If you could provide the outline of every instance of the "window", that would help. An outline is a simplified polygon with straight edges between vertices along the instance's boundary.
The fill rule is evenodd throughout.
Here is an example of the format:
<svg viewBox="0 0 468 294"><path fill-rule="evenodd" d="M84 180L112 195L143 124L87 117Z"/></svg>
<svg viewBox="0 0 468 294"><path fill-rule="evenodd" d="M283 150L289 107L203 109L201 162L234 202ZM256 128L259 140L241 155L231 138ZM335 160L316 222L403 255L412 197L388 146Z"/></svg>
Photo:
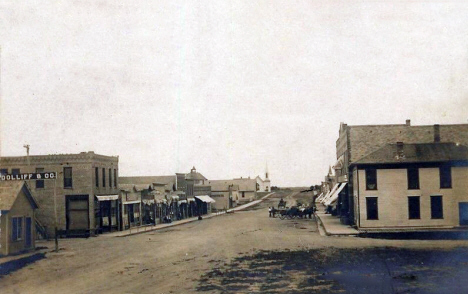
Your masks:
<svg viewBox="0 0 468 294"><path fill-rule="evenodd" d="M109 169L109 186L111 189L112 185L112 171L113 170Z"/></svg>
<svg viewBox="0 0 468 294"><path fill-rule="evenodd" d="M366 169L366 190L377 190L377 174L376 169Z"/></svg>
<svg viewBox="0 0 468 294"><path fill-rule="evenodd" d="M434 219L443 219L443 207L442 196L431 196L431 218Z"/></svg>
<svg viewBox="0 0 468 294"><path fill-rule="evenodd" d="M0 169L0 175L4 175L8 174L8 169Z"/></svg>
<svg viewBox="0 0 468 294"><path fill-rule="evenodd" d="M114 169L114 187L117 187L117 171L118 170Z"/></svg>
<svg viewBox="0 0 468 294"><path fill-rule="evenodd" d="M446 165L439 167L440 181L440 188L451 188L452 186L451 167L452 166L444 166Z"/></svg>
<svg viewBox="0 0 468 294"><path fill-rule="evenodd" d="M367 216L367 220L378 220L378 198L376 197L366 197L366 202Z"/></svg>
<svg viewBox="0 0 468 294"><path fill-rule="evenodd" d="M44 188L44 180L36 180L35 187L36 185L36 189L43 188ZM44 172L44 168L36 168L36 173L42 173Z"/></svg>
<svg viewBox="0 0 468 294"><path fill-rule="evenodd" d="M12 220L12 241L17 241L22 240L23 233L22 230L22 217L13 217Z"/></svg>
<svg viewBox="0 0 468 294"><path fill-rule="evenodd" d="M95 167L95 184L98 189L99 187L99 168L97 167Z"/></svg>
<svg viewBox="0 0 468 294"><path fill-rule="evenodd" d="M72 167L65 167L63 168L64 178L64 188L72 188Z"/></svg>
<svg viewBox="0 0 468 294"><path fill-rule="evenodd" d="M102 168L102 183L103 185L101 186L106 187L106 181L105 172L105 168Z"/></svg>
<svg viewBox="0 0 468 294"><path fill-rule="evenodd" d="M407 177L408 185L408 189L418 189L420 188L419 183L419 169L417 168L408 168L407 171Z"/></svg>
<svg viewBox="0 0 468 294"><path fill-rule="evenodd" d="M409 219L420 219L420 197L418 196L409 196L408 199L408 205Z"/></svg>
<svg viewBox="0 0 468 294"><path fill-rule="evenodd" d="M20 173L20 169L16 168L15 168L13 169L12 170L12 175L19 175Z"/></svg>

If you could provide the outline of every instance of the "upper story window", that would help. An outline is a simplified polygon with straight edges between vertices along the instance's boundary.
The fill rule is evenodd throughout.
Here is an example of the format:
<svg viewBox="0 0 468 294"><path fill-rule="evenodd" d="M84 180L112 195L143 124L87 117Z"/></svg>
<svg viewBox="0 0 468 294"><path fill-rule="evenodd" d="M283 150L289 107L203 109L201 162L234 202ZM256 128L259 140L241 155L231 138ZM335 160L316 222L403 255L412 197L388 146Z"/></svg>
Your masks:
<svg viewBox="0 0 468 294"><path fill-rule="evenodd" d="M106 187L106 179L105 170L106 172L105 168L102 168L102 186L105 187Z"/></svg>
<svg viewBox="0 0 468 294"><path fill-rule="evenodd" d="M8 174L8 169L0 169L0 175L4 175Z"/></svg>
<svg viewBox="0 0 468 294"><path fill-rule="evenodd" d="M98 189L99 187L99 168L97 167L95 167L95 185Z"/></svg>
<svg viewBox="0 0 468 294"><path fill-rule="evenodd" d="M35 182L36 189L40 188L44 188L44 180L36 180ZM42 173L44 172L44 168L36 168L36 173Z"/></svg>
<svg viewBox="0 0 468 294"><path fill-rule="evenodd" d="M408 168L407 171L407 175L408 189L420 189L419 180L419 169L417 168Z"/></svg>
<svg viewBox="0 0 468 294"><path fill-rule="evenodd" d="M117 169L114 169L114 187L117 187Z"/></svg>
<svg viewBox="0 0 468 294"><path fill-rule="evenodd" d="M439 167L440 183L440 188L452 188L452 181L451 170L451 166L448 166L444 165Z"/></svg>
<svg viewBox="0 0 468 294"><path fill-rule="evenodd" d="M64 188L72 188L72 167L65 167L63 168L64 180Z"/></svg>
<svg viewBox="0 0 468 294"><path fill-rule="evenodd" d="M377 190L377 170L374 168L370 168L365 170L366 174L366 190Z"/></svg>
<svg viewBox="0 0 468 294"><path fill-rule="evenodd" d="M109 167L109 186L111 189L112 185L112 171Z"/></svg>
<svg viewBox="0 0 468 294"><path fill-rule="evenodd" d="M15 168L13 169L12 170L12 175L19 175L20 173L20 169L19 168Z"/></svg>

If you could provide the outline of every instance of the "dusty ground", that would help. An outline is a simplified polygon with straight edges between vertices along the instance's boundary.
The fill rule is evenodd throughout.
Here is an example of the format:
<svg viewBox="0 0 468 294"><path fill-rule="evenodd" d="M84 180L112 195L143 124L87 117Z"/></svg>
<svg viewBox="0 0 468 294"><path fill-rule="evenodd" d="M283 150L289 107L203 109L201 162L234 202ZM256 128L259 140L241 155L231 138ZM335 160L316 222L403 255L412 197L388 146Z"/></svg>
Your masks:
<svg viewBox="0 0 468 294"><path fill-rule="evenodd" d="M277 203L281 194L246 211L221 216L164 230L122 238L113 238L102 236L94 238L61 240L59 253L48 252L45 257L3 276L0 269L0 293L266 293L466 293L468 289L464 282L468 277L468 240L408 240L374 239L350 237L323 237L319 235L315 222L310 220L282 220L269 218L267 207ZM304 202L310 195L291 192L283 195L290 204L297 199ZM53 243L42 243L38 245L53 248Z"/></svg>

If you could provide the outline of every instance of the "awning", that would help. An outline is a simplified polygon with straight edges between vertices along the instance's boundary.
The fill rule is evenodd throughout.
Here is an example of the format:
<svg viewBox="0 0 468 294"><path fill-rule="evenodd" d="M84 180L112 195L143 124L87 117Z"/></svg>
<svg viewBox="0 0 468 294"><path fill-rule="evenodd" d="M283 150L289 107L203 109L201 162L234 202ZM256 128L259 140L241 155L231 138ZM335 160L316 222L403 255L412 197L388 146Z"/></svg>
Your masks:
<svg viewBox="0 0 468 294"><path fill-rule="evenodd" d="M195 200L195 198L192 198L191 197L187 198L187 201L190 202L194 202Z"/></svg>
<svg viewBox="0 0 468 294"><path fill-rule="evenodd" d="M216 202L216 201L207 195L204 195L200 196L196 196L194 197L202 201L203 202L208 203L212 203Z"/></svg>
<svg viewBox="0 0 468 294"><path fill-rule="evenodd" d="M339 194L347 184L348 183L341 183L339 187L324 204L326 205L330 205L334 202L337 201Z"/></svg>
<svg viewBox="0 0 468 294"><path fill-rule="evenodd" d="M132 200L134 201L129 201L123 202L124 205L131 204L137 204L141 202L140 200Z"/></svg>
<svg viewBox="0 0 468 294"><path fill-rule="evenodd" d="M98 200L99 201L103 201L118 200L119 196L120 195L96 195L96 197Z"/></svg>
<svg viewBox="0 0 468 294"><path fill-rule="evenodd" d="M316 199L316 201L320 201L322 199L323 193L321 193Z"/></svg>
<svg viewBox="0 0 468 294"><path fill-rule="evenodd" d="M344 164L344 155L341 155L338 159L336 163L334 164L333 168L336 170L342 169Z"/></svg>
<svg viewBox="0 0 468 294"><path fill-rule="evenodd" d="M338 188L340 184L338 182L333 188L326 196L326 197L323 198L321 202L324 203L331 197Z"/></svg>
<svg viewBox="0 0 468 294"><path fill-rule="evenodd" d="M153 199L143 199L142 202L144 205L151 205L155 203L155 200Z"/></svg>
<svg viewBox="0 0 468 294"><path fill-rule="evenodd" d="M178 200L178 205L185 203L187 203L187 200L180 200L179 202Z"/></svg>
<svg viewBox="0 0 468 294"><path fill-rule="evenodd" d="M174 196L174 195L170 198L173 198L171 199L176 201L179 200L179 196Z"/></svg>

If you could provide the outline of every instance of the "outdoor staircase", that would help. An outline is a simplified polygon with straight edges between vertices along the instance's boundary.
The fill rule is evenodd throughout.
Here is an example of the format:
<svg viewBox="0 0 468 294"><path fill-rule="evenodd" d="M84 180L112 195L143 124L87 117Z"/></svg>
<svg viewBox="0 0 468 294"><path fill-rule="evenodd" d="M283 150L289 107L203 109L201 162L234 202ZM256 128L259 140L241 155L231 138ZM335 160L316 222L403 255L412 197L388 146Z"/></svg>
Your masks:
<svg viewBox="0 0 468 294"><path fill-rule="evenodd" d="M47 240L48 238L47 230L45 226L43 225L36 219L35 221L36 233L36 239L39 240Z"/></svg>

